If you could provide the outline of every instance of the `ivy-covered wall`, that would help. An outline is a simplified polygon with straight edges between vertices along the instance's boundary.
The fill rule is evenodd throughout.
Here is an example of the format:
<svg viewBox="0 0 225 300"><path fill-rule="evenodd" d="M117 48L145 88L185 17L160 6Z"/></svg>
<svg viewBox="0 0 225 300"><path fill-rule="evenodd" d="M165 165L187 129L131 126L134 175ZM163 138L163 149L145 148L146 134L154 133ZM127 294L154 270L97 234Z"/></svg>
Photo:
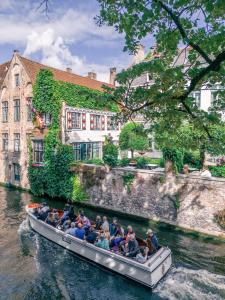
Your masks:
<svg viewBox="0 0 225 300"><path fill-rule="evenodd" d="M117 107L114 103L110 104L105 93L69 83L61 82L54 80L52 72L48 69L44 69L39 72L33 88L33 105L39 114L46 113L51 114L52 122L44 139L44 165L39 167L31 165L33 164L32 148L31 148L28 174L30 186L32 193L36 195L47 195L51 197L59 197L74 200L83 200L85 197L79 182L76 175L70 172L70 166L73 161L73 151L71 146L63 145L60 139L60 114L63 100L69 105L76 107L103 110L117 111Z"/></svg>

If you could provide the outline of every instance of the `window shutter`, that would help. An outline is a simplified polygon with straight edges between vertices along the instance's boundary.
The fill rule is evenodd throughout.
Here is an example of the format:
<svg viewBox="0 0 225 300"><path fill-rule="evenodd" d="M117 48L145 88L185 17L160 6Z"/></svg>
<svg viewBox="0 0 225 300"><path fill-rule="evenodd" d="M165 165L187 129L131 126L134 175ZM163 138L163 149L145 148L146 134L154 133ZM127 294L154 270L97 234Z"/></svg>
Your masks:
<svg viewBox="0 0 225 300"><path fill-rule="evenodd" d="M110 123L111 125L111 116L107 116L107 130L110 130L111 128Z"/></svg>
<svg viewBox="0 0 225 300"><path fill-rule="evenodd" d="M86 113L82 113L82 130L86 130Z"/></svg>
<svg viewBox="0 0 225 300"><path fill-rule="evenodd" d="M71 112L68 112L67 115L67 128L70 129L72 128L72 124L71 119L72 117Z"/></svg>
<svg viewBox="0 0 225 300"><path fill-rule="evenodd" d="M92 114L90 114L90 129L93 130L94 128L94 115Z"/></svg>
<svg viewBox="0 0 225 300"><path fill-rule="evenodd" d="M105 117L103 114L101 117L101 129L104 130L105 130Z"/></svg>

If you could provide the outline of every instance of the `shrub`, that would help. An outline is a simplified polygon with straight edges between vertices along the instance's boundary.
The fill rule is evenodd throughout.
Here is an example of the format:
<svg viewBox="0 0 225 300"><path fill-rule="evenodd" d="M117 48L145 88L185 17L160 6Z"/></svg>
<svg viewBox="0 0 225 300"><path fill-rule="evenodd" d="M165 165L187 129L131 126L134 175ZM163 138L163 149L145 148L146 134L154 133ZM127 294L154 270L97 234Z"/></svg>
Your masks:
<svg viewBox="0 0 225 300"><path fill-rule="evenodd" d="M159 166L162 168L166 167L165 166L165 161L163 157L160 159Z"/></svg>
<svg viewBox="0 0 225 300"><path fill-rule="evenodd" d="M119 166L124 167L129 165L130 161L130 159L126 157L122 159L118 162L118 164Z"/></svg>
<svg viewBox="0 0 225 300"><path fill-rule="evenodd" d="M123 181L124 186L127 188L128 193L132 192L131 191L131 186L133 182L135 177L134 174L130 173L126 173L122 175Z"/></svg>
<svg viewBox="0 0 225 300"><path fill-rule="evenodd" d="M199 169L201 168L201 161L199 153L195 152L184 151L186 152L184 152L184 156L183 163L186 164L187 164L192 167Z"/></svg>
<svg viewBox="0 0 225 300"><path fill-rule="evenodd" d="M110 140L106 140L106 142L104 146L103 147L103 159L104 163L105 163L111 167L116 167L118 163L118 147L111 142Z"/></svg>
<svg viewBox="0 0 225 300"><path fill-rule="evenodd" d="M104 161L101 159L97 158L93 159L95 158L91 159L89 159L82 162L84 163L91 164L100 165L104 165Z"/></svg>
<svg viewBox="0 0 225 300"><path fill-rule="evenodd" d="M75 175L72 181L74 182L72 182L73 184L73 188L71 200L74 201L83 201L87 199L88 197L84 190L82 186L78 175Z"/></svg>
<svg viewBox="0 0 225 300"><path fill-rule="evenodd" d="M209 170L211 171L212 176L217 177L221 177L225 178L225 166L209 166Z"/></svg>
<svg viewBox="0 0 225 300"><path fill-rule="evenodd" d="M148 164L148 160L144 157L137 157L136 160L137 164L137 168L141 168L139 169L144 168L146 168L144 167Z"/></svg>
<svg viewBox="0 0 225 300"><path fill-rule="evenodd" d="M162 149L163 155L163 157L165 161L168 160L172 161L173 163L175 173L181 172L183 168L183 159L184 155L182 150L174 147L175 148L169 148L165 147Z"/></svg>

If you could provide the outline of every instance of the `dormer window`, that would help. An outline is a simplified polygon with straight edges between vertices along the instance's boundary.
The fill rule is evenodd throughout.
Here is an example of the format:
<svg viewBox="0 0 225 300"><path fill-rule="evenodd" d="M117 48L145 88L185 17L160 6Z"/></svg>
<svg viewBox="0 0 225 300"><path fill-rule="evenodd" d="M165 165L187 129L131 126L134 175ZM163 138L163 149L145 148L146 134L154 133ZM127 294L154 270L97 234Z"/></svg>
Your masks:
<svg viewBox="0 0 225 300"><path fill-rule="evenodd" d="M19 74L15 74L15 86L18 87L19 87L20 83L20 81Z"/></svg>

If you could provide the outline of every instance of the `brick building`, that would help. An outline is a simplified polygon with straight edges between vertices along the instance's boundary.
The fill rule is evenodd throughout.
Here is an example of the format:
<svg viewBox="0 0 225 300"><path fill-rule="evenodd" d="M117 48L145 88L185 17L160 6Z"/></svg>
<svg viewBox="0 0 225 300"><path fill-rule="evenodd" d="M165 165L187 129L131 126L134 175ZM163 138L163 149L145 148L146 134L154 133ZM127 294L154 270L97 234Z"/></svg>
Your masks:
<svg viewBox="0 0 225 300"><path fill-rule="evenodd" d="M66 71L60 70L46 66L28 59L21 56L18 51L14 51L11 61L5 63L0 66L0 125L0 182L11 184L25 188L29 188L29 184L27 174L29 159L29 151L28 149L30 138L33 140L33 159L38 163L43 162L43 133L36 129L32 121L32 115L31 106L27 105L28 101L32 100L32 88L38 73L41 69L46 68L51 70L55 79L96 90L102 91L103 82L96 80L96 74L91 72L85 77L74 74L68 67ZM63 142L69 144L73 144L75 148L86 149L86 154L75 151L78 155L77 159L88 158L93 158L96 152L96 157L101 157L103 137L112 131L113 139L117 140L119 135L118 128L113 128L107 127L107 117L113 115L108 112L93 112L83 111L81 112L71 107L63 107L65 117L62 123L64 129ZM91 119L95 115L100 116L101 125L96 121L97 128L91 128L93 123ZM110 82L114 84L115 72L114 68L110 70ZM72 116L74 123L68 129L68 116ZM89 122L85 127L81 127L83 123L81 117L85 115L85 122ZM46 114L43 121L46 125L50 121ZM99 151L95 150L95 146Z"/></svg>

